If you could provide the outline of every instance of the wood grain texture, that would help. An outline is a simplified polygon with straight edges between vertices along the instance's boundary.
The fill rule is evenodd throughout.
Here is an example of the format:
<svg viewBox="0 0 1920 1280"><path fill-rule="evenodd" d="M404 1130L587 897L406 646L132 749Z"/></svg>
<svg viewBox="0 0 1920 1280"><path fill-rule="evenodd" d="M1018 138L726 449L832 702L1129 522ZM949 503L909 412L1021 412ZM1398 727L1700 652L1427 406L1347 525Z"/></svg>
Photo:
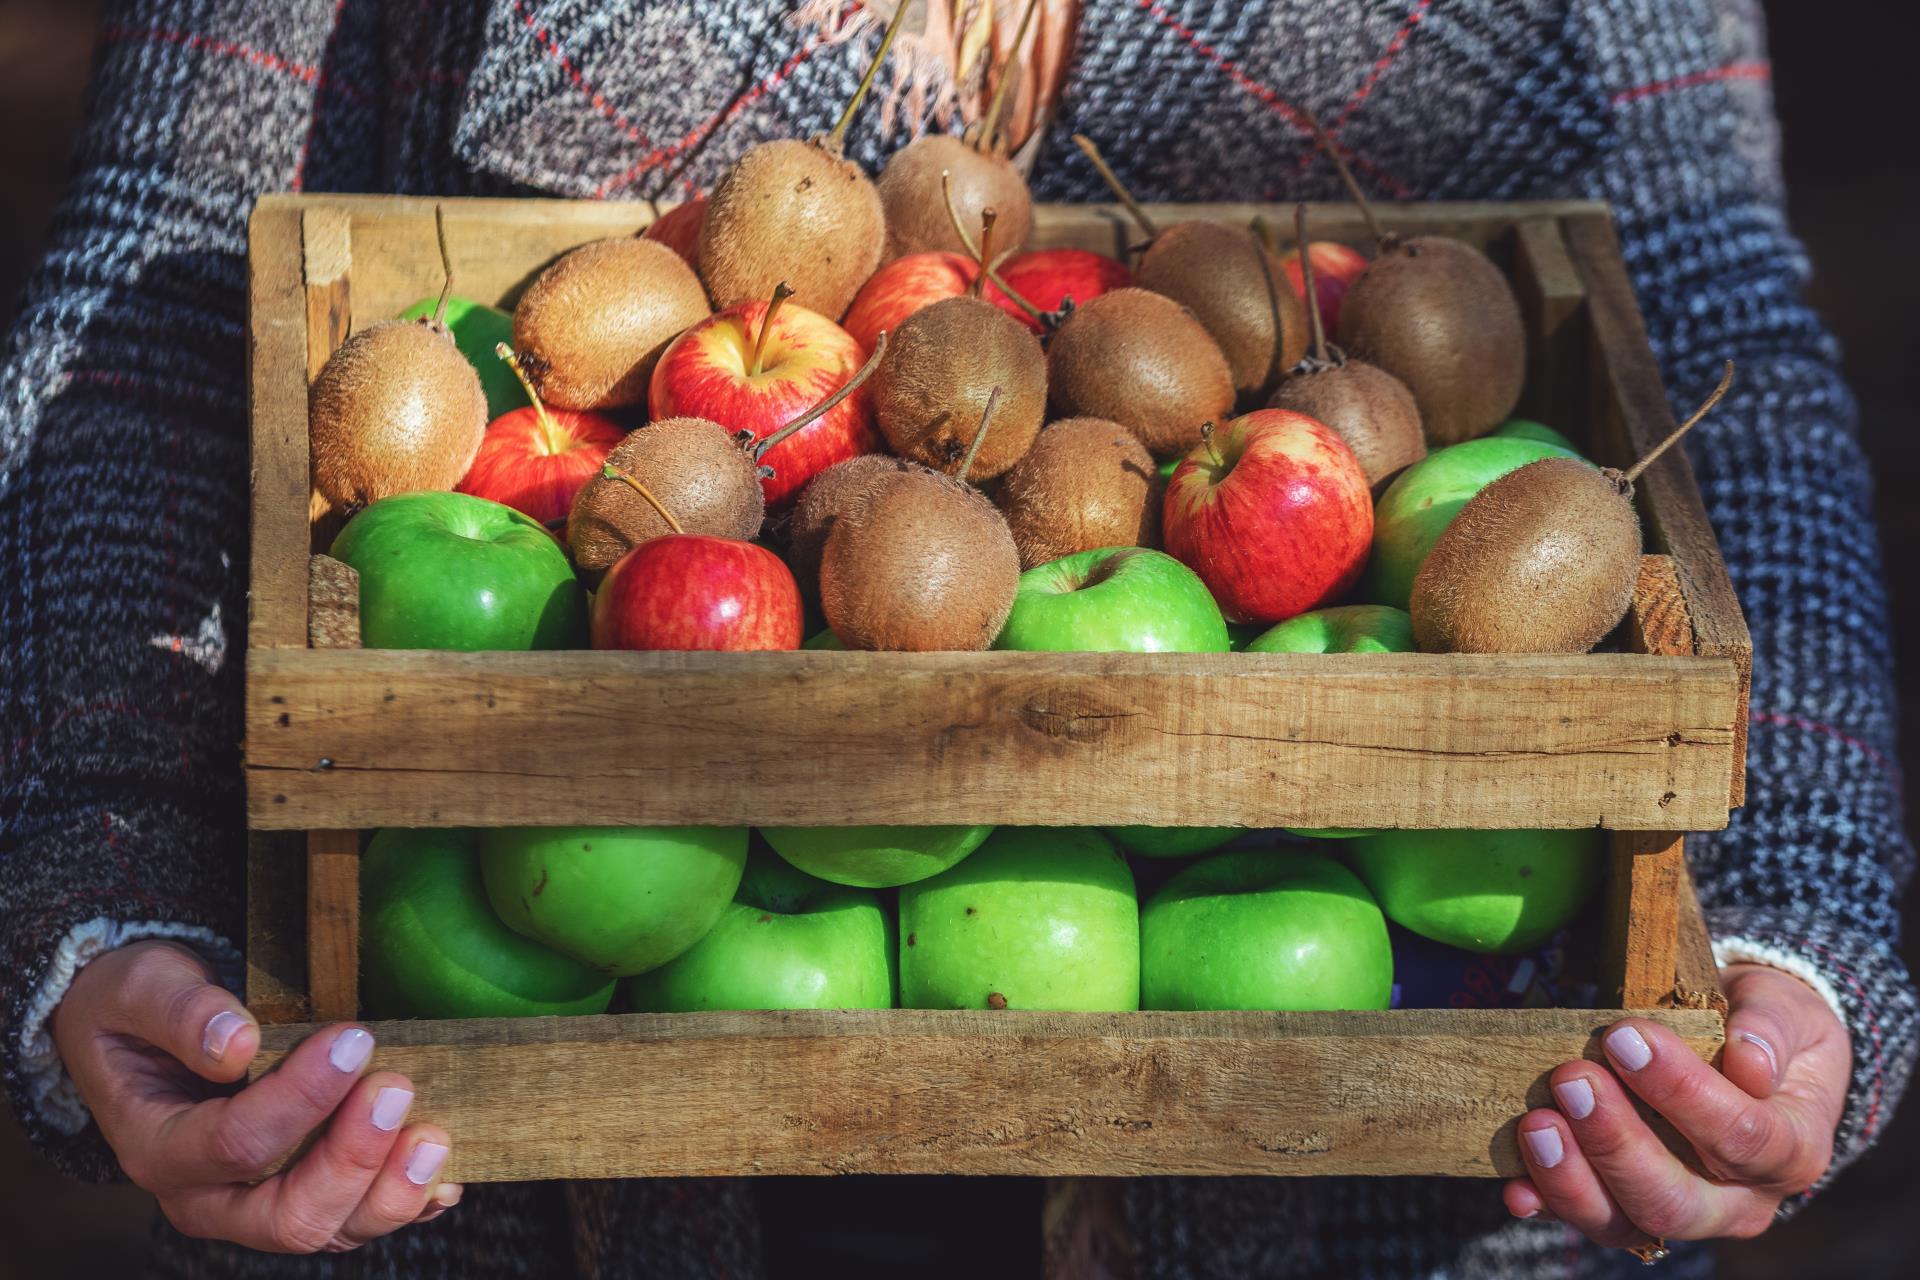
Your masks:
<svg viewBox="0 0 1920 1280"><path fill-rule="evenodd" d="M1672 1005L1677 971L1680 899L1686 874L1683 837L1669 832L1614 832L1610 835L1603 925L1606 947L1601 970L1601 996L1615 1007L1636 1010Z"/></svg>
<svg viewBox="0 0 1920 1280"><path fill-rule="evenodd" d="M1527 325L1528 365L1524 394L1516 412L1555 427L1579 441L1585 429L1584 368L1588 353L1585 287L1568 251L1558 219L1545 217L1522 220L1514 226L1513 283Z"/></svg>
<svg viewBox="0 0 1920 1280"><path fill-rule="evenodd" d="M1611 218L1603 211L1569 213L1563 221L1568 244L1588 292L1592 337L1590 404L1594 437L1601 460L1623 467L1638 459L1676 426L1626 271ZM1740 673L1734 773L1730 777L1729 804L1737 808L1744 800L1748 700L1752 663L1752 642L1684 450L1671 449L1640 478L1639 497L1653 550L1670 553L1695 626L1697 654L1730 659Z"/></svg>
<svg viewBox="0 0 1920 1280"><path fill-rule="evenodd" d="M309 617L308 626L310 647L317 649L336 648L359 648L361 642L359 608L359 574L353 567L329 556L316 554L310 557Z"/></svg>
<svg viewBox="0 0 1920 1280"><path fill-rule="evenodd" d="M257 204L249 222L249 387L251 430L251 549L248 636L249 649L305 646L307 637L306 616L310 486L307 417L307 311L303 284L302 207L294 198L266 196Z"/></svg>
<svg viewBox="0 0 1920 1280"><path fill-rule="evenodd" d="M307 836L307 954L308 988L313 1019L323 1022L353 1019L358 1013L360 916L359 871L360 861L359 834L352 830L314 830Z"/></svg>
<svg viewBox="0 0 1920 1280"><path fill-rule="evenodd" d="M302 832L252 832L247 835L247 934L245 944L245 1002L261 1024L307 1022L313 1017L307 997L306 932L306 881L300 855L306 841Z"/></svg>
<svg viewBox="0 0 1920 1280"><path fill-rule="evenodd" d="M871 1173L1090 1176L1198 1174L1506 1176L1523 1172L1513 1139L1519 1116L1547 1100L1545 1074L1565 1060L1599 1057L1597 1034L1612 1018L1604 1011L1539 1009L1305 1014L1066 1014L917 1010L605 1016L559 1019L376 1023L373 1068L406 1072L419 1092L413 1118L443 1124L455 1137L447 1177L465 1182L551 1178ZM1722 1021L1716 1013L1677 1010L1648 1013L1709 1058L1721 1045ZM266 1070L312 1028L268 1027L255 1073Z"/></svg>
<svg viewBox="0 0 1920 1280"><path fill-rule="evenodd" d="M247 715L250 822L261 828L555 824L1153 823L1303 826L1718 828L1724 824L1735 677L1724 661L1633 656L969 654L571 652L474 654L361 650L252 654Z"/></svg>
<svg viewBox="0 0 1920 1280"><path fill-rule="evenodd" d="M308 381L312 383L333 353L348 339L353 323L350 276L352 262L351 213L333 204L315 204L302 209L303 280L307 313ZM310 496L311 547L316 551L327 549L344 524L344 519L316 488Z"/></svg>

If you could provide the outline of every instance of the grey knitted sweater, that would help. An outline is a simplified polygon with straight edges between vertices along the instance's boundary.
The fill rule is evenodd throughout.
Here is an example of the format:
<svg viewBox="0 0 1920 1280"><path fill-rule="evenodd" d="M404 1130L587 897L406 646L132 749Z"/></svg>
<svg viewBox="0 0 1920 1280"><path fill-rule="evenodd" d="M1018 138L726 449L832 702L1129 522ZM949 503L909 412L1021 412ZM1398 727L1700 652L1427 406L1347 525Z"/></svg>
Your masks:
<svg viewBox="0 0 1920 1280"><path fill-rule="evenodd" d="M245 218L258 193L289 189L642 197L703 188L751 143L825 128L871 50L871 38L825 42L769 0L501 0L456 4L417 0L128 0L108 6L92 94L92 120L48 251L6 349L0 428L0 1001L7 1093L27 1129L63 1169L102 1177L113 1163L61 1073L44 1026L78 963L140 936L178 935L229 961L240 933L239 685L246 561ZM1671 393L1695 404L1726 357L1740 361L1740 388L1688 445L1756 641L1747 804L1724 834L1692 849L1722 950L1793 968L1827 995L1852 1028L1855 1073L1837 1148L1842 1166L1872 1143L1904 1089L1915 1051L1915 994L1895 954L1898 898L1913 864L1901 826L1887 627L1867 474L1831 341L1796 298L1805 263L1784 224L1762 32L1753 0L1086 0L1058 116L1036 145L1035 188L1043 199L1101 196L1065 136L1090 133L1138 193L1163 200L1339 198L1295 114L1304 105L1330 123L1377 194L1434 199L1592 195L1610 199ZM1596 1276L1626 1265L1551 1224L1509 1222L1492 1183L1145 1179L1128 1196L1141 1276ZM458 1211L343 1259L267 1260L163 1234L162 1269L184 1275L760 1275L753 1202L735 1182L475 1188ZM851 154L875 167L890 145L871 110L854 127ZM1697 1272L1704 1257L1683 1252L1667 1269Z"/></svg>

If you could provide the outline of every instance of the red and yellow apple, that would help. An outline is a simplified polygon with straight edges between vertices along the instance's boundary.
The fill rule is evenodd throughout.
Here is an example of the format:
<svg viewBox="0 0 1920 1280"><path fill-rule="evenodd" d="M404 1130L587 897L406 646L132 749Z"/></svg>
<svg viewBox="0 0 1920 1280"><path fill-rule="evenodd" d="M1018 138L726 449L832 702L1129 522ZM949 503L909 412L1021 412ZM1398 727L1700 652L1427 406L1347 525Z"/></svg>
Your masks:
<svg viewBox="0 0 1920 1280"><path fill-rule="evenodd" d="M843 319L844 328L864 349L871 350L880 332L894 332L907 317L937 301L967 293L978 271L975 262L964 255L951 252L930 251L905 255L884 265L863 285ZM1000 300L999 290L988 288L995 300Z"/></svg>
<svg viewBox="0 0 1920 1280"><path fill-rule="evenodd" d="M1371 261L1358 251L1342 243L1329 241L1310 241L1307 247L1315 278L1315 289L1324 326L1329 335L1336 332L1341 306L1348 290L1368 269ZM1300 247L1296 246L1281 258L1283 270L1297 295L1304 297L1304 286Z"/></svg>
<svg viewBox="0 0 1920 1280"><path fill-rule="evenodd" d="M803 635L803 608L796 580L780 558L765 548L743 540L696 534L668 534L641 543L616 561L595 593L591 616L591 644L598 649L744 651L798 649Z"/></svg>
<svg viewBox="0 0 1920 1280"><path fill-rule="evenodd" d="M997 269L1005 284L1042 312L1057 311L1069 296L1079 306L1106 292L1129 286L1133 281L1132 271L1122 262L1087 250L1075 248L1055 248L1022 253ZM1039 332L1042 326L998 290L993 290L992 300Z"/></svg>
<svg viewBox="0 0 1920 1280"><path fill-rule="evenodd" d="M487 429L477 454L455 491L502 503L535 518L552 531L563 534L569 512L580 489L599 471L610 453L628 433L608 416L591 411L546 408L536 404L513 410L495 419Z"/></svg>
<svg viewBox="0 0 1920 1280"><path fill-rule="evenodd" d="M665 243L698 272L698 247L707 207L707 197L697 196L668 210L645 229L643 237ZM1315 264L1317 270L1320 263L1317 258Z"/></svg>
<svg viewBox="0 0 1920 1280"><path fill-rule="evenodd" d="M1199 574L1230 620L1273 624L1322 605L1349 589L1364 568L1373 531L1372 498L1362 465L1341 437L1311 417L1285 410L1260 410L1233 420L1184 456L1170 481L1163 507L1163 548Z"/></svg>

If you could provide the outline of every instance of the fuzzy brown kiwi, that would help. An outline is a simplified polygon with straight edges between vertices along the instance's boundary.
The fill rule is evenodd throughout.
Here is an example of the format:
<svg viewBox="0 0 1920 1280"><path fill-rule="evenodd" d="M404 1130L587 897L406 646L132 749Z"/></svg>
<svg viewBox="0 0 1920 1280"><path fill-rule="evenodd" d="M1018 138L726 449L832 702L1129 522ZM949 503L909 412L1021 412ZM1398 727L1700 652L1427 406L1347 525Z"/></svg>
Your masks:
<svg viewBox="0 0 1920 1280"><path fill-rule="evenodd" d="M1046 427L1021 461L1003 478L995 499L1005 515L1024 570L1081 551L1114 546L1158 546L1161 482L1151 455L1132 433L1115 422L1093 418L1061 420Z"/></svg>
<svg viewBox="0 0 1920 1280"><path fill-rule="evenodd" d="M590 572L602 572L634 546L655 537L679 531L745 539L757 536L764 518L764 500L757 462L736 436L717 424L699 417L665 419L634 431L608 456L605 470L582 486L568 517L568 541L575 564ZM631 482L644 486L655 501L649 501Z"/></svg>
<svg viewBox="0 0 1920 1280"><path fill-rule="evenodd" d="M982 480L1006 473L1031 446L1045 419L1048 401L1048 361L1037 335L1003 309L974 295L944 299L913 314L900 324L875 379L871 399L877 423L893 451L938 470L952 472L969 445L992 388L1002 389L993 429L971 473Z"/></svg>
<svg viewBox="0 0 1920 1280"><path fill-rule="evenodd" d="M1627 472L1596 468L1573 458L1544 458L1508 474L1474 495L1439 537L1415 577L1410 604L1415 641L1422 651L1492 653L1585 653L1614 629L1630 606L1641 556L1641 527L1632 501L1633 483L1644 469L1717 403L1731 385L1734 366L1729 362L1720 386L1700 409L1661 445Z"/></svg>
<svg viewBox="0 0 1920 1280"><path fill-rule="evenodd" d="M487 428L486 399L474 367L457 349L443 318L455 282L442 210L435 206L435 230L444 275L443 288L432 316L413 321L384 321L349 337L328 359L308 390L312 485L329 505L352 509L404 491L452 489L469 468Z"/></svg>
<svg viewBox="0 0 1920 1280"><path fill-rule="evenodd" d="M1014 249L1024 244L1031 230L1032 200L1025 179L1004 156L978 150L954 135L923 135L892 155L875 184L885 211L887 234L886 260L922 251L969 252L947 217L940 195L943 174L951 172L954 201L966 225L977 225L983 209L994 208L998 212L1002 249Z"/></svg>
<svg viewBox="0 0 1920 1280"><path fill-rule="evenodd" d="M824 546L840 513L853 503L860 500L887 477L912 472L931 472L921 464L891 455L878 453L855 456L825 469L808 482L794 508L788 526L788 561L804 591L817 597L819 568Z"/></svg>
<svg viewBox="0 0 1920 1280"><path fill-rule="evenodd" d="M1345 440L1357 457L1376 495L1397 472L1425 457L1427 452L1418 407L1410 391L1394 376L1327 343L1314 285L1311 255L1302 252L1301 265L1312 344L1307 356L1294 366L1290 377L1273 392L1267 407L1303 413L1331 428ZM1296 242L1308 245L1305 204L1296 207Z"/></svg>
<svg viewBox="0 0 1920 1280"><path fill-rule="evenodd" d="M513 342L542 398L558 408L598 410L645 403L652 370L662 351L679 333L710 314L706 293L685 260L665 243L637 236L593 241L566 254L543 271L523 295L513 314Z"/></svg>
<svg viewBox="0 0 1920 1280"><path fill-rule="evenodd" d="M1048 347L1048 381L1051 404L1059 417L1095 417L1114 421L1129 429L1157 458L1179 453L1198 444L1202 423L1229 419L1236 399L1232 373L1217 344L1189 310L1162 294L1131 287L1103 293L1067 315Z"/></svg>

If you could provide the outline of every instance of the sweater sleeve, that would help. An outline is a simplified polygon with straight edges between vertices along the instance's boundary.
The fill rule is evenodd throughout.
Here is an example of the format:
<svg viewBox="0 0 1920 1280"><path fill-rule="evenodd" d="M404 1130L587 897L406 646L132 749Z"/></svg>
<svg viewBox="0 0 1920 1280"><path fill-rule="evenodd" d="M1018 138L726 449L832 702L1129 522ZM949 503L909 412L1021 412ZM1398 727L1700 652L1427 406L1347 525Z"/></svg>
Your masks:
<svg viewBox="0 0 1920 1280"><path fill-rule="evenodd" d="M324 62L334 6L324 0L282 6L146 1L108 6L90 94L90 120L50 241L6 346L0 436L0 648L5 717L0 736L0 952L6 960L0 1071L23 1128L67 1171L105 1177L115 1168L53 1051L46 1023L78 968L99 951L145 936L194 942L231 982L237 978L242 893L238 739L247 555L245 224L257 194L300 184L316 97L329 90Z"/></svg>
<svg viewBox="0 0 1920 1280"><path fill-rule="evenodd" d="M1699 404L1729 357L1740 366L1734 392L1689 438L1688 449L1755 644L1746 803L1720 835L1689 843L1721 961L1758 960L1798 974L1829 999L1852 1034L1853 1072L1829 1179L1873 1144L1904 1091L1916 1054L1916 994L1898 954L1899 900L1912 871L1914 853L1903 831L1889 622L1868 468L1834 342L1799 296L1808 265L1786 222L1765 46L1757 4L1723 0L1689 23L1613 18L1594 18L1593 58L1609 89L1615 152L1596 167L1587 189L1614 202L1627 260L1677 412Z"/></svg>

